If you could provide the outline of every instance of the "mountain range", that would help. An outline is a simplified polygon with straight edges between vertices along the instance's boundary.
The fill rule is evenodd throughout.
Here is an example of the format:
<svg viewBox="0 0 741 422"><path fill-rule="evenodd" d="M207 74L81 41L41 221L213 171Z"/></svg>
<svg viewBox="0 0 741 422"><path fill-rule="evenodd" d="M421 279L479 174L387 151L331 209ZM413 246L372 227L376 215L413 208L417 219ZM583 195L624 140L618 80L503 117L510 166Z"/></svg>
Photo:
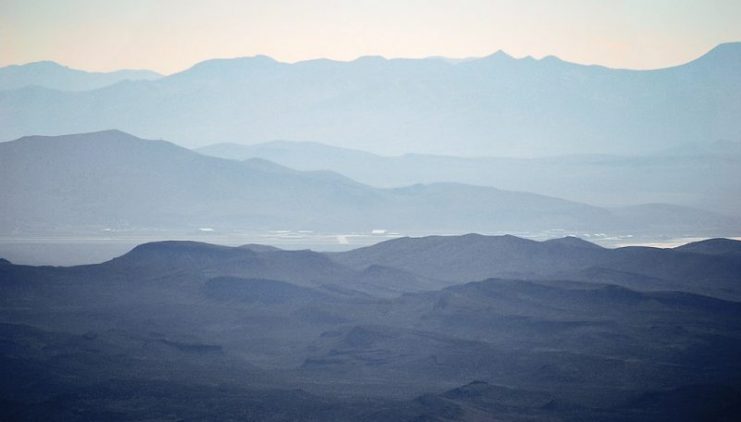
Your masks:
<svg viewBox="0 0 741 422"><path fill-rule="evenodd" d="M406 154L399 156L385 156L313 142L272 141L253 145L224 143L198 148L197 152L208 155L239 160L261 158L298 170L330 170L340 173L360 182L379 187L395 187L419 183L453 182L496 187L502 189L543 193L575 201L606 206L626 206L649 202L664 202L693 207L711 209L732 215L741 213L741 187L737 181L741 179L741 142L722 141L683 145L652 153L626 155L582 154L536 158L468 157L416 154Z"/></svg>
<svg viewBox="0 0 741 422"><path fill-rule="evenodd" d="M399 421L733 421L741 414L741 239L741 202L741 42L722 44L687 64L656 70L615 69L569 63L555 57L515 59L503 52L469 60L363 57L348 62L320 59L286 64L265 56L207 60L170 76L140 69L90 73L48 61L0 67L0 420L122 420ZM697 240L675 247L617 246L671 242Z"/></svg>
<svg viewBox="0 0 741 422"><path fill-rule="evenodd" d="M0 90L14 90L24 88L34 89L33 87L64 91L84 91L97 89L125 81L151 81L163 76L150 70L121 70L110 72L89 72L70 68L51 61L42 61L20 65L13 65L0 68Z"/></svg>
<svg viewBox="0 0 741 422"><path fill-rule="evenodd" d="M633 289L646 290L681 290L733 300L741 299L738 280L741 269L737 250L741 242L732 240L715 239L686 245L671 249L643 247L604 248L575 237L558 238L540 242L508 235L502 236L487 236L476 234L459 236L431 236L420 238L400 238L345 252L331 254L332 259L348 267L360 269L376 264L451 283L497 277L556 280L560 279L614 284Z"/></svg>
<svg viewBox="0 0 741 422"><path fill-rule="evenodd" d="M410 421L549 420L731 420L738 412L741 341L741 305L738 301L739 241L715 239L671 249L641 248L606 249L574 237L535 242L511 236L474 235L399 239L339 254L284 250L258 245L230 247L192 242L159 242L140 245L124 255L102 264L70 267L26 266L0 260L0 364L6 376L0 378L3 414L13 419L46 419L62 415L68 420L109 420L197 418L209 419ZM615 266L631 272L633 286L599 277L576 280L568 276L594 270L618 272ZM508 271L511 277L491 277Z"/></svg>
<svg viewBox="0 0 741 422"><path fill-rule="evenodd" d="M275 139L314 140L386 154L413 152L473 156L535 156L580 153L607 153L628 154L648 152L690 143L740 139L741 89L741 43L722 44L690 63L670 68L645 71L614 69L568 63L553 57L515 59L502 52L478 59L458 62L436 58L388 60L380 57L363 57L348 63L322 59L288 64L263 56L205 61L179 73L152 80L129 81L81 92L66 92L50 88L28 87L0 91L0 139L8 140L31 134L56 135L118 128L144 137L170 139L189 147L221 142L255 143Z"/></svg>
<svg viewBox="0 0 741 422"><path fill-rule="evenodd" d="M34 136L0 144L0 190L5 198L0 205L0 229L4 234L96 233L113 228L154 229L164 235L170 230L208 228L222 231L249 230L314 230L337 233L360 232L382 229L406 233L485 232L531 232L627 233L712 236L733 234L741 227L738 219L695 209L656 204L608 209L537 194L453 183L419 184L391 189L375 188L328 171L297 171L260 159L239 161L208 157L164 141L143 140L119 131L105 131L95 133L50 137Z"/></svg>

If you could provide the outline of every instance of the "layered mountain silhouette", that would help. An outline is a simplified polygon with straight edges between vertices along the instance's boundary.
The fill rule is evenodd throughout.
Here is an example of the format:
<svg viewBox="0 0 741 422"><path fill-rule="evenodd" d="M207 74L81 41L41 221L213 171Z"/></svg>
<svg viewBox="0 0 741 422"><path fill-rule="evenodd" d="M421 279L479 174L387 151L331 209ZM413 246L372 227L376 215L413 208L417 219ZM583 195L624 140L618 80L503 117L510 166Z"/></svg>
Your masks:
<svg viewBox="0 0 741 422"><path fill-rule="evenodd" d="M8 375L0 378L3 414L13 419L97 419L118 420L184 418L282 420L539 420L682 420L731 419L738 413L741 304L732 290L717 289L721 272L738 276L741 257L733 252L741 242L719 238L672 249L642 248L606 249L572 236L537 243L512 236L469 235L395 240L341 254L283 250L257 245L230 247L192 242L160 242L143 244L107 263L72 267L35 267L3 263L0 267L0 363ZM642 276L642 284L629 287L597 278L569 279L566 272L596 266L609 269L611 265ZM521 277L493 277L488 274L519 270ZM360 270L373 260L396 266L373 264ZM696 294L704 288L716 297ZM526 267L538 274L523 274Z"/></svg>
<svg viewBox="0 0 741 422"><path fill-rule="evenodd" d="M741 142L723 141L693 143L650 153L625 155L583 154L537 158L478 157L473 158L441 155L407 154L396 156L386 156L313 142L273 141L252 145L228 143L216 144L196 149L202 154L239 160L261 158L298 170L330 170L340 173L360 182L381 187L394 187L418 183L454 182L495 187L502 189L543 193L576 201L609 206L628 206L643 202L665 202L720 211L729 214L738 214L741 209L741 191L737 182L741 177Z"/></svg>
<svg viewBox="0 0 741 422"><path fill-rule="evenodd" d="M288 64L264 56L209 60L166 77L149 71L85 72L47 61L0 68L0 194L0 257L0 419L17 420L514 421L653 421L736 420L741 411L741 240L741 190L741 43L727 43L680 67L641 71L579 65L553 57L516 59L503 52L472 60L360 58L349 63L322 59ZM108 260L87 266L32 266L14 247L42 255L44 248L66 249L66 242L81 242ZM288 239L292 237L350 242L388 241L340 252L285 249L258 243L230 246L192 241L198 239L235 244L235 239ZM618 241L661 240L706 239L676 247L604 247Z"/></svg>
<svg viewBox="0 0 741 422"><path fill-rule="evenodd" d="M510 278L534 280L538 282L565 280L609 284L645 291L685 291L731 300L741 297L737 279L741 264L737 251L741 241L717 239L692 243L672 249L641 247L604 248L574 237L535 241L509 235L495 236L469 234L461 236L437 236L395 239L345 252L320 253L309 250L285 250L250 246L233 247L186 241L168 241L143 244L123 255L101 264L61 268L51 273L80 274L102 280L120 280L123 273L127 280L159 279L177 282L182 277L197 275L201 278L225 277L225 283L236 283L240 280L274 280L345 295L350 290L381 297L428 290L489 278ZM22 284L23 277L34 278L33 274L45 274L43 267L18 266L6 261L2 265L10 271L20 271L15 277Z"/></svg>
<svg viewBox="0 0 741 422"><path fill-rule="evenodd" d="M32 133L54 135L118 128L147 137L170 139L191 147L220 142L254 143L274 139L316 140L383 153L416 152L461 155L546 155L580 153L632 153L649 151L689 143L741 138L739 91L741 84L738 67L741 56L741 43L722 44L697 60L678 67L645 71L613 69L567 63L554 57L514 59L501 51L488 57L456 63L439 58L387 60L379 57L363 57L351 62L312 60L288 65L263 56L246 58L207 60L185 71L152 81L134 81L79 93L67 93L45 88L12 90L0 93L0 139L9 140Z"/></svg>
<svg viewBox="0 0 741 422"><path fill-rule="evenodd" d="M260 286L274 282L278 283L276 288L281 288L280 282L290 282L301 286L317 288L330 292L344 294L345 289L384 297L397 295L401 293L433 289L448 284L435 279L419 276L400 270L373 265L361 270L354 270L335 262L323 254L307 250L288 250L257 248L253 246L230 247L185 241L167 241L143 244L124 255L102 264L103 268L124 269L128 272L137 272L143 277L172 277L185 273L198 273L211 278L217 277L208 287L222 293L233 288L237 291L240 284Z"/></svg>
<svg viewBox="0 0 741 422"><path fill-rule="evenodd" d="M371 265L382 265L450 282L498 277L510 277L544 279L561 279L602 282L646 290L683 290L737 300L741 295L738 283L738 275L741 271L741 262L736 251L741 242L727 239L712 240L689 244L673 249L661 249L645 247L603 248L583 240L571 237L540 242L511 236L488 236L470 234L462 236L434 236L419 238L401 238L354 250L332 254L332 259L351 268L364 268Z"/></svg>
<svg viewBox="0 0 741 422"><path fill-rule="evenodd" d="M373 188L335 173L323 171L308 172L296 171L259 158L241 162L204 156L167 142L143 140L119 131L53 137L34 136L0 144L0 187L6 199L0 206L0 229L5 233L95 232L105 228L139 228L163 230L208 228L223 229L275 229L343 231L369 231L378 228L408 232L516 231L525 232L554 230L569 231L678 234L721 235L736 232L741 225L737 219L699 210L661 205L649 205L619 209L606 209L536 194L454 183L421 184L391 189Z"/></svg>
<svg viewBox="0 0 741 422"><path fill-rule="evenodd" d="M147 81L159 79L162 75L148 70L122 70L110 72L89 72L70 68L51 61L43 61L20 65L13 65L0 68L0 90L11 90L27 88L26 94L30 95L39 88L51 89L61 91L83 91L101 88L124 81Z"/></svg>

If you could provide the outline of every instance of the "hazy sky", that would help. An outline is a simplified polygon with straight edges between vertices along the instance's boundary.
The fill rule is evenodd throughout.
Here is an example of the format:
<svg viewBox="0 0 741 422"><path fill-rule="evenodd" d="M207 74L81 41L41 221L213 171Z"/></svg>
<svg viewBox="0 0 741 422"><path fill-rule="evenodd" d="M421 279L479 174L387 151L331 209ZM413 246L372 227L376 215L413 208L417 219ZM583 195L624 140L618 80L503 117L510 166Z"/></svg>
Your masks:
<svg viewBox="0 0 741 422"><path fill-rule="evenodd" d="M166 73L178 71L204 59L265 54L289 62L320 57L348 60L364 55L382 55L388 57L421 57L439 55L454 57L483 56L501 49L517 57L555 55L569 61L600 64L612 67L653 68L679 64L695 58L719 43L741 40L741 0L337 0L318 1L302 0L0 0L0 65L52 60L77 68L102 71L123 68L147 68Z"/></svg>

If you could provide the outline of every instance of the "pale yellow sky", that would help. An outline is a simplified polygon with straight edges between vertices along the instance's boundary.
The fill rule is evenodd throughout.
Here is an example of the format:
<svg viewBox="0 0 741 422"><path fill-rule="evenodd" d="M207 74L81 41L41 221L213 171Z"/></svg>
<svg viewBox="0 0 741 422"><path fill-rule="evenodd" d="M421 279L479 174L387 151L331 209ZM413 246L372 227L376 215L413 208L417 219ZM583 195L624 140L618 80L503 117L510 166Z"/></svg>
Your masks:
<svg viewBox="0 0 741 422"><path fill-rule="evenodd" d="M719 43L741 40L741 0L395 0L272 0L260 1L216 0L0 0L0 66L43 60L53 60L72 67L97 71L107 71L122 68L146 68L165 73L180 71L204 59L264 54L288 62L323 57L347 61L363 55L381 55L387 57L415 57L438 56L459 57L484 56L501 49L517 57L554 55L573 62L630 68L658 68L684 63L702 54Z"/></svg>

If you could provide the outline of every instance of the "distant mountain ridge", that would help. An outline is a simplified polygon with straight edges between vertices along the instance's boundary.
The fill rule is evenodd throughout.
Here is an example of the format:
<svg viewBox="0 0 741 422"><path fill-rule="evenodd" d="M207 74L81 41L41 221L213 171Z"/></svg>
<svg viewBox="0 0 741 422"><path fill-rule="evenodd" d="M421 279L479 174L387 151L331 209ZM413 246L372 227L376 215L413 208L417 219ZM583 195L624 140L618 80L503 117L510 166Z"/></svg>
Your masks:
<svg viewBox="0 0 741 422"><path fill-rule="evenodd" d="M644 154L614 155L598 155L582 154L524 159L503 157L468 157L416 154L406 154L399 156L383 156L359 150L338 147L315 142L301 142L280 140L250 145L227 143L216 144L196 149L201 154L232 159L263 158L297 170L331 170L345 175L360 182L379 187L393 187L418 183L453 182L495 187L503 189L543 193L571 200L606 206L624 206L644 202L664 202L700 208L713 209L731 215L741 213L741 185L736 181L741 179L741 141L698 142Z"/></svg>
<svg viewBox="0 0 741 422"><path fill-rule="evenodd" d="M704 211L658 205L611 210L536 194L452 183L419 184L391 189L372 188L335 173L323 171L305 172L292 170L262 159L253 159L241 162L204 156L167 142L143 140L119 131L51 137L31 137L0 144L0 189L7 199L0 204L0 228L6 233L90 232L114 227L155 229L159 230L213 228L220 230L274 230L278 229L365 232L380 228L411 233L437 231L539 231L551 230L649 233L654 229L664 234L690 230L704 236L732 232L741 226L738 220Z"/></svg>
<svg viewBox="0 0 741 422"><path fill-rule="evenodd" d="M70 68L51 61L42 61L25 64L0 67L0 90L13 90L32 86L63 91L82 91L102 88L123 81L154 80L163 76L150 70L119 70L111 72L89 72Z"/></svg>
<svg viewBox="0 0 741 422"><path fill-rule="evenodd" d="M76 94L43 89L0 92L0 139L10 140L31 133L55 135L100 130L114 127L149 137L171 139L190 147L225 141L256 142L272 139L322 140L333 144L386 153L419 152L423 153L502 156L645 152L691 142L709 142L719 139L741 140L741 125L736 117L740 114L741 76L737 73L741 43L729 43L718 47L698 59L681 66L648 71L620 70L573 64L553 58L517 60L503 53L457 63L436 59L391 59L367 57L350 62L316 60L287 64L263 57L209 60L184 71L152 81L135 81Z"/></svg>

